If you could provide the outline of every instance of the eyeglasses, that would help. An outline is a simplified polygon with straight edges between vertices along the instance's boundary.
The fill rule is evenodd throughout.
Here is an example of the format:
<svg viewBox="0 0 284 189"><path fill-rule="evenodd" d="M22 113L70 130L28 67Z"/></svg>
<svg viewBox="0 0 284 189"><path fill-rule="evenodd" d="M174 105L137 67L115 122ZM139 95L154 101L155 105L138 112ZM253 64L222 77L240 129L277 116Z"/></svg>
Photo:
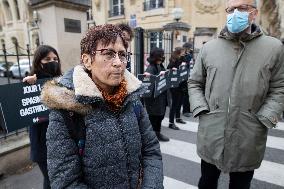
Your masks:
<svg viewBox="0 0 284 189"><path fill-rule="evenodd" d="M100 55L104 56L104 58L108 61L114 61L115 57L116 59L116 54L118 54L118 56L121 62L125 64L127 63L128 57L132 54L129 52L123 51L119 51L117 52L111 49L98 49L100 50L95 50L95 52L99 51L100 53Z"/></svg>
<svg viewBox="0 0 284 189"><path fill-rule="evenodd" d="M226 12L230 14L234 12L235 8L236 9L241 12L247 12L252 8L254 8L255 10L256 7L252 5L244 4L242 5L241 5L237 7L229 7L225 9Z"/></svg>

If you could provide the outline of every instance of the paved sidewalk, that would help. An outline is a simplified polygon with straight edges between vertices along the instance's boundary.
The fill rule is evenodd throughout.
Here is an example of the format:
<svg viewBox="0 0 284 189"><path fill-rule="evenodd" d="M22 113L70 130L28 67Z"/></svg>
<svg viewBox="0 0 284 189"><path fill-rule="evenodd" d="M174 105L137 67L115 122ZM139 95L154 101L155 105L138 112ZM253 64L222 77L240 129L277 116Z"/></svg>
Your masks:
<svg viewBox="0 0 284 189"><path fill-rule="evenodd" d="M43 178L38 166L34 166L31 170L24 172L26 173L21 173L14 175L8 177L1 180L0 181L0 188L3 189L42 189Z"/></svg>

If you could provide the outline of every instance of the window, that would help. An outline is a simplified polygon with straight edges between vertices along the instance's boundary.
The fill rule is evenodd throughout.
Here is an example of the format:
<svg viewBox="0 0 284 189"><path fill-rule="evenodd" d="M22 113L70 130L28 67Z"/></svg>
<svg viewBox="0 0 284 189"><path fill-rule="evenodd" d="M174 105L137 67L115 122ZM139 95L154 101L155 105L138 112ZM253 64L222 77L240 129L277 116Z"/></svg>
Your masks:
<svg viewBox="0 0 284 189"><path fill-rule="evenodd" d="M20 15L19 10L18 1L16 0L14 0L14 3L16 11L16 16L17 20L20 20Z"/></svg>
<svg viewBox="0 0 284 189"><path fill-rule="evenodd" d="M183 40L181 41L186 42L187 42L187 36L183 36Z"/></svg>
<svg viewBox="0 0 284 189"><path fill-rule="evenodd" d="M143 2L144 7L144 11L155 9L159 8L163 8L164 6L164 0L145 0L144 4Z"/></svg>
<svg viewBox="0 0 284 189"><path fill-rule="evenodd" d="M109 17L119 16L124 15L124 0L110 0L110 4Z"/></svg>
<svg viewBox="0 0 284 189"><path fill-rule="evenodd" d="M155 47L162 48L163 33L161 32L151 32L149 33L150 41L150 49L154 48Z"/></svg>
<svg viewBox="0 0 284 189"><path fill-rule="evenodd" d="M7 21L12 21L12 13L10 7L10 6L7 0L6 0L3 2L4 6L5 14Z"/></svg>

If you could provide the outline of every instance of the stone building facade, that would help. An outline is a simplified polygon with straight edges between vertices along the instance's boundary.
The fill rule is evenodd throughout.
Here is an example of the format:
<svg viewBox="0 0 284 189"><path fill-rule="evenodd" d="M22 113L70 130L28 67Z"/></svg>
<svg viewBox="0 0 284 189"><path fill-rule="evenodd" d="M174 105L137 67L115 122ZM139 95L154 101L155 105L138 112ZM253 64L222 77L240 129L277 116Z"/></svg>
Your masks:
<svg viewBox="0 0 284 189"><path fill-rule="evenodd" d="M267 34L278 38L282 40L284 40L284 0L260 0L258 1L258 5L260 12L260 18L259 22L261 25L263 29Z"/></svg>
<svg viewBox="0 0 284 189"><path fill-rule="evenodd" d="M158 34L167 32L173 36L173 46L180 46L185 42L190 41L194 41L195 48L199 49L203 43L217 36L220 31L223 27L226 21L226 14L224 10L226 6L226 0L80 0L0 0L0 45L5 43L8 48L13 47L13 42L17 41L21 47L25 47L29 43L32 50L39 44L48 44L57 48L66 68L79 62L79 42L88 25L93 25L92 20L87 22L86 12L89 8L90 3L92 6L92 14L95 24L113 23L128 22L133 28L137 27L141 27L151 32L150 34L156 33ZM260 11L260 18L258 21L262 26L265 32L280 39L284 39L284 0L258 0L258 7ZM65 32L64 23L64 18L67 18L81 21L81 33L75 33ZM176 20L173 15L174 8L183 8L183 13L180 19ZM150 44L162 44L159 38L151 38ZM181 25L184 29L178 30ZM69 22L70 26L72 27L72 22ZM37 13L33 14L35 9ZM167 26L174 26L172 28Z"/></svg>
<svg viewBox="0 0 284 189"><path fill-rule="evenodd" d="M196 47L200 47L204 42L216 36L223 26L225 22L225 0L151 0L131 0L127 1L123 0L92 0L93 13L96 24L113 23L127 22L134 27L140 27L153 32L159 32L164 31L164 26L170 23L176 22L172 11L176 8L183 8L183 13L181 17L178 21L186 24L189 26L189 30L181 36L174 34L175 42L174 46L179 46L186 42L195 40ZM174 28L172 32L182 33L179 31L175 31Z"/></svg>
<svg viewBox="0 0 284 189"><path fill-rule="evenodd" d="M14 53L15 51L14 44L16 40L20 47L19 49L22 53L26 53L26 45L29 44L32 51L33 52L39 44L51 45L58 51L62 64L63 70L66 70L80 62L80 41L87 28L87 18L86 14L90 7L90 0L0 0L0 42L5 44L7 49L9 49L9 53ZM3 57L0 51L0 61L3 61ZM2 49L2 45L0 44L0 49ZM16 60L10 60L14 62Z"/></svg>
<svg viewBox="0 0 284 189"><path fill-rule="evenodd" d="M205 42L217 36L222 28L223 28L226 21L226 14L225 9L227 0L127 0L92 0L92 7L94 19L97 24L126 22L135 27L141 27L148 30L157 32L164 31L164 26L175 21L172 12L174 8L183 8L183 15L179 21L185 23L190 26L189 30L175 42L174 46L179 46L188 41L194 41L195 48L199 49ZM265 31L270 35L280 38L284 38L284 19L281 20L281 17L284 18L284 0L258 0L258 7L260 11L260 18L258 22L263 26ZM172 35L176 37L179 35ZM173 30L172 32L177 32Z"/></svg>
<svg viewBox="0 0 284 189"><path fill-rule="evenodd" d="M18 42L20 46L25 47L26 44L31 44L31 48L35 47L39 40L39 36L38 31L35 30L36 26L32 21L33 17L31 8L28 4L29 0L0 0L0 38L1 44L5 43L8 48L16 41Z"/></svg>

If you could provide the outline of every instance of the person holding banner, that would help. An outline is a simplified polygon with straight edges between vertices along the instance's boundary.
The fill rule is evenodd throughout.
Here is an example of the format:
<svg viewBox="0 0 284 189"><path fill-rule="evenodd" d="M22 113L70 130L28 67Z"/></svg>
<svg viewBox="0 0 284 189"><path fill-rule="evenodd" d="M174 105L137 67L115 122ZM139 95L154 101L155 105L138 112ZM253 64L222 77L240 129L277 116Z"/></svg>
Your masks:
<svg viewBox="0 0 284 189"><path fill-rule="evenodd" d="M59 57L57 51L53 47L46 45L41 45L35 50L32 66L31 76L28 76L23 79L23 82L28 82L29 84L33 84L38 80L36 79L41 79L57 77L61 75L61 66ZM50 188L50 184L48 176L47 165L47 156L46 137L46 133L48 125L48 118L41 122L30 126L29 132L31 148L31 160L37 163L44 177L43 188L48 189Z"/></svg>
<svg viewBox="0 0 284 189"><path fill-rule="evenodd" d="M145 90L140 81L126 69L127 57L127 44L123 36L122 30L118 26L110 24L91 27L81 41L81 64L76 66L61 77L45 84L41 94L42 102L50 108L49 125L47 132L47 151L49 176L52 188L115 188L120 189L131 188L135 189L148 188L163 189L163 165L159 142L152 128L147 114L140 100L140 96Z"/></svg>
<svg viewBox="0 0 284 189"><path fill-rule="evenodd" d="M183 116L188 117L192 116L191 115L190 110L189 96L188 93L188 89L187 85L185 85L184 90L184 96L182 104L182 110ZM187 69L191 70L190 69L190 62L192 61L193 57L193 45L190 43L188 42L183 44L183 48L185 49L185 56L184 60L186 63Z"/></svg>
<svg viewBox="0 0 284 189"><path fill-rule="evenodd" d="M176 126L174 120L176 117L176 121L177 123L186 124L186 122L180 117L181 107L183 101L184 95L187 89L187 81L182 81L177 88L171 88L170 90L172 98L172 101L170 109L169 122L169 128L176 130L179 130L179 127ZM185 56L185 49L181 47L176 47L172 54L170 58L170 62L167 68L168 69L177 69L183 64L185 64L184 60Z"/></svg>
<svg viewBox="0 0 284 189"><path fill-rule="evenodd" d="M161 125L162 121L164 118L166 110L167 102L167 92L165 91L158 96L159 97L154 98L154 96L150 97L144 98L145 105L148 113L149 114L149 118L153 128L159 141L163 141L165 142L169 141L169 138L162 134L161 133ZM164 50L156 47L151 50L150 55L147 60L149 63L149 65L146 70L144 74L147 75L157 75L165 73L165 69L162 63L163 63L165 59L164 54Z"/></svg>

